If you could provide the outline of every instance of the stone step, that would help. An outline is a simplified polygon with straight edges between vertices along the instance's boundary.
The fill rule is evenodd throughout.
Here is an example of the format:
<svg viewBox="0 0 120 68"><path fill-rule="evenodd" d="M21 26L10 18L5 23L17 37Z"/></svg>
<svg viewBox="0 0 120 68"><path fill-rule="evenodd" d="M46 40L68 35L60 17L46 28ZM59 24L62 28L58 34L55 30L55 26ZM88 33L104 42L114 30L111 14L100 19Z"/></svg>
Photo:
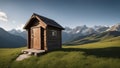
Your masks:
<svg viewBox="0 0 120 68"><path fill-rule="evenodd" d="M19 55L16 59L16 61L21 61L25 59L31 57L27 54L23 54Z"/></svg>
<svg viewBox="0 0 120 68"><path fill-rule="evenodd" d="M25 49L27 50L22 50L22 53L30 55L35 55L36 56L45 52L45 50L41 50L31 49Z"/></svg>

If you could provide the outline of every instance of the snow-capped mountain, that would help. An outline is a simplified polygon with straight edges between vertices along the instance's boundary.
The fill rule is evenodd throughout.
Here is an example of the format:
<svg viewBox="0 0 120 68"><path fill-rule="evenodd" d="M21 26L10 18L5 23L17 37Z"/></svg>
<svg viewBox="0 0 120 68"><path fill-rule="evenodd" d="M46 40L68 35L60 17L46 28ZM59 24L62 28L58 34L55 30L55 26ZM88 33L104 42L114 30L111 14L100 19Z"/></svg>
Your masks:
<svg viewBox="0 0 120 68"><path fill-rule="evenodd" d="M85 25L79 26L74 27L76 28L65 27L65 30L62 31L62 41L63 43L67 41L69 41L77 37L81 36L85 36L91 34L99 34L103 32L110 31L120 31L120 24L117 24L111 27L105 26L100 26L102 25L97 26L89 27ZM22 31L13 29L13 30L8 31L9 33L20 36L26 39L27 39L27 35L26 31Z"/></svg>
<svg viewBox="0 0 120 68"><path fill-rule="evenodd" d="M63 32L69 33L73 30L69 27L65 27L65 30Z"/></svg>
<svg viewBox="0 0 120 68"><path fill-rule="evenodd" d="M89 28L85 25L81 26L78 26L74 28L71 32L73 34L81 33L85 30Z"/></svg>
<svg viewBox="0 0 120 68"><path fill-rule="evenodd" d="M74 28L73 29L69 27L65 27L65 29L66 30L62 31L70 34L74 34L85 35L95 33L100 33L105 31L110 27L104 26L100 26L88 27L85 25L81 26L78 26Z"/></svg>
<svg viewBox="0 0 120 68"><path fill-rule="evenodd" d="M86 30L82 31L83 36L84 35L88 35L93 33L97 33L96 32L93 28L87 28Z"/></svg>
<svg viewBox="0 0 120 68"><path fill-rule="evenodd" d="M8 33L15 35L23 37L25 39L27 39L27 33L28 32L19 30L13 29L7 32L10 32Z"/></svg>
<svg viewBox="0 0 120 68"><path fill-rule="evenodd" d="M99 26L89 27L85 25L81 25L83 26L78 26L74 28L73 29L69 27L65 27L65 30L62 32L63 36L62 34L63 42L70 41L70 39L71 39L75 38L79 36L83 36L91 34L94 34L92 33L96 34L104 32L108 29L110 28L107 26Z"/></svg>
<svg viewBox="0 0 120 68"><path fill-rule="evenodd" d="M94 26L93 28L97 33L101 33L106 31L106 30L110 28L108 26L104 26L98 25L100 26Z"/></svg>
<svg viewBox="0 0 120 68"><path fill-rule="evenodd" d="M119 23L115 25L114 25L110 28L106 31L120 31L120 23Z"/></svg>

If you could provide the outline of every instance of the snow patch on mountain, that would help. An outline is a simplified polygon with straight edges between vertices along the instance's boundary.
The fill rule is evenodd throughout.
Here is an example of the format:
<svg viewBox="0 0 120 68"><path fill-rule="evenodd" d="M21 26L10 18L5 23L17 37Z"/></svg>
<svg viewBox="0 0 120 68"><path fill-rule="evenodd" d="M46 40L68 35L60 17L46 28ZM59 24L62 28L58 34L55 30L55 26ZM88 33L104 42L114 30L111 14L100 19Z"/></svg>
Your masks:
<svg viewBox="0 0 120 68"><path fill-rule="evenodd" d="M113 25L112 27L105 31L120 31L120 23Z"/></svg>

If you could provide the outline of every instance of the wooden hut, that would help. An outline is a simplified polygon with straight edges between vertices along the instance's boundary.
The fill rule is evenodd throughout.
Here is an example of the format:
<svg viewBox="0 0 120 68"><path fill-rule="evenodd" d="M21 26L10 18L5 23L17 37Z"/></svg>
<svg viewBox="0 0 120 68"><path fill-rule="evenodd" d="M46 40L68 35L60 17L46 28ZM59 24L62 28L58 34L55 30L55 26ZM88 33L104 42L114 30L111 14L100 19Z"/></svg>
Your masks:
<svg viewBox="0 0 120 68"><path fill-rule="evenodd" d="M41 50L45 50L47 51L61 48L62 44L62 43L61 39L62 41L61 35L62 35L61 33L64 28L53 20L50 19L43 16L39 15L35 13L34 12L30 19L26 24L24 27L24 29L26 29L28 33L28 43L27 45L28 49L34 49Z"/></svg>

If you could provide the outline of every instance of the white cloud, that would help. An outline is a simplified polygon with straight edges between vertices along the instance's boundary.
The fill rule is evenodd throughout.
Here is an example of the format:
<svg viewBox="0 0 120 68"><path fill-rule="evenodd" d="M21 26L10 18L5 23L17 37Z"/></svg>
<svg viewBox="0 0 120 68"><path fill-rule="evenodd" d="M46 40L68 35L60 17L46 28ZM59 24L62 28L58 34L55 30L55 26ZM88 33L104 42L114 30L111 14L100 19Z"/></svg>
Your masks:
<svg viewBox="0 0 120 68"><path fill-rule="evenodd" d="M24 24L22 24L18 26L14 29L18 30L25 31L23 30Z"/></svg>
<svg viewBox="0 0 120 68"><path fill-rule="evenodd" d="M0 11L0 21L7 22L8 20L8 18L5 12Z"/></svg>

